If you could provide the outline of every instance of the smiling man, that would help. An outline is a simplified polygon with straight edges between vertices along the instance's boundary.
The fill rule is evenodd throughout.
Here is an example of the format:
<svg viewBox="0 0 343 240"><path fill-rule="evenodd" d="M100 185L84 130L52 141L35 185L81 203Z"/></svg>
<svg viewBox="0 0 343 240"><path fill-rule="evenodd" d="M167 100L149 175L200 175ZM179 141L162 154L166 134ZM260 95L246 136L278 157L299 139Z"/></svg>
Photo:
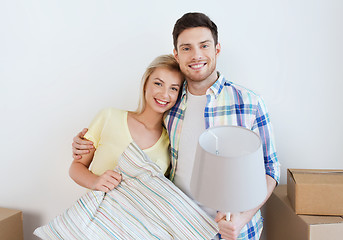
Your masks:
<svg viewBox="0 0 343 240"><path fill-rule="evenodd" d="M177 45L174 50L174 54L180 66L181 70L185 75L188 82L188 90L196 95L204 95L206 91L215 81L218 78L216 70L216 59L220 52L220 44L214 41L211 30L205 27L196 27L194 28L185 29L177 38Z"/></svg>
<svg viewBox="0 0 343 240"><path fill-rule="evenodd" d="M170 178L179 188L192 198L190 191L190 183L198 138L203 131L211 126L230 125L242 126L252 130L259 134L263 142L264 156L268 193L264 202L258 207L246 212L232 214L230 222L225 220L225 214L208 209L202 206L208 214L212 215L218 223L222 239L259 239L263 226L260 208L269 197L279 180L280 171L273 140L271 124L263 100L253 92L229 81L220 73L216 69L216 62L221 49L218 39L217 26L203 13L187 13L176 22L173 32L174 48L174 54L186 79L181 97L166 118L165 123L170 137L172 157L172 166Z"/></svg>

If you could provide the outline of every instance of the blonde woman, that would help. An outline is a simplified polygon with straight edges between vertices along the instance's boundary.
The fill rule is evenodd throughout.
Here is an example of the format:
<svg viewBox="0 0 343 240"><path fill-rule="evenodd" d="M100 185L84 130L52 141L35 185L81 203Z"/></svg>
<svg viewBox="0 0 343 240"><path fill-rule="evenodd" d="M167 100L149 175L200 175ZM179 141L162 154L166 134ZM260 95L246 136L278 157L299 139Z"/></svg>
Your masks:
<svg viewBox="0 0 343 240"><path fill-rule="evenodd" d="M82 142L82 144L93 144L94 147L90 150L84 150L86 154L79 158L74 158L69 171L70 177L77 183L85 188L107 192L115 188L121 181L121 175L113 170L117 164L118 159L125 149L131 142L135 142L150 158L154 162L161 168L162 172L166 174L170 164L169 145L169 140L168 135L163 125L163 116L176 102L183 83L183 76L173 55L163 55L156 58L147 68L142 78L140 100L138 109L134 112L110 108L102 110L94 119L88 129L84 129L75 139L85 138L85 140L77 140Z"/></svg>

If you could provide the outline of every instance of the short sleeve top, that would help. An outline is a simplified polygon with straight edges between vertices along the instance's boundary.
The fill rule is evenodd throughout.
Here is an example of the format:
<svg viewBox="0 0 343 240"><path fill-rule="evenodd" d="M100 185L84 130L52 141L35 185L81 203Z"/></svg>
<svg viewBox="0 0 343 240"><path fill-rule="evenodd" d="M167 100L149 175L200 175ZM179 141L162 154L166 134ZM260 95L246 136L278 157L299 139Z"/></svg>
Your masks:
<svg viewBox="0 0 343 240"><path fill-rule="evenodd" d="M93 142L96 149L90 169L95 174L100 175L107 170L113 170L117 165L119 157L133 140L130 133L127 122L127 116L128 112L123 110L112 108L106 108L99 112L90 125L86 134L85 138ZM165 129L163 128L162 134L157 142L149 148L143 150L149 157L153 161L161 168L162 173L165 173L168 169L170 163L169 144L169 138Z"/></svg>

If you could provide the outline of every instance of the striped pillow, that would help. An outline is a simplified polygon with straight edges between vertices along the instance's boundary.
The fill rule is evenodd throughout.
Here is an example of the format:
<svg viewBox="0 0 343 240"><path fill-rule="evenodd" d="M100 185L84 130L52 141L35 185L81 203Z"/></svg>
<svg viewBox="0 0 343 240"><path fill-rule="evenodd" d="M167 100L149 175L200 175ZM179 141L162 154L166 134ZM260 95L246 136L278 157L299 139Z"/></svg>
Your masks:
<svg viewBox="0 0 343 240"><path fill-rule="evenodd" d="M146 155L135 143L131 143L120 158L116 170L122 173L123 180L119 186L108 193L97 191L91 191L84 195L71 207L62 214L56 217L46 225L38 228L34 231L35 235L43 239L87 239L91 240L102 239L118 239L122 240L143 239L178 239L183 240L212 239L218 231L217 224L189 198L162 174L158 166L149 159Z"/></svg>

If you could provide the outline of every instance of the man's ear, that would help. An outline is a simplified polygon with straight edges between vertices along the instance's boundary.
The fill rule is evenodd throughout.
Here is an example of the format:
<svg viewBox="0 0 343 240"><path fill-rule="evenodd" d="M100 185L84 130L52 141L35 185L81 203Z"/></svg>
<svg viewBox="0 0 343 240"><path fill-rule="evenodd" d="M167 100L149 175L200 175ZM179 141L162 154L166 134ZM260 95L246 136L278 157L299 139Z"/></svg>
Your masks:
<svg viewBox="0 0 343 240"><path fill-rule="evenodd" d="M174 56L177 62L179 63L178 53L177 50L176 51L174 47L173 52Z"/></svg>
<svg viewBox="0 0 343 240"><path fill-rule="evenodd" d="M218 56L221 51L221 47L220 43L217 43L216 48L216 56Z"/></svg>

